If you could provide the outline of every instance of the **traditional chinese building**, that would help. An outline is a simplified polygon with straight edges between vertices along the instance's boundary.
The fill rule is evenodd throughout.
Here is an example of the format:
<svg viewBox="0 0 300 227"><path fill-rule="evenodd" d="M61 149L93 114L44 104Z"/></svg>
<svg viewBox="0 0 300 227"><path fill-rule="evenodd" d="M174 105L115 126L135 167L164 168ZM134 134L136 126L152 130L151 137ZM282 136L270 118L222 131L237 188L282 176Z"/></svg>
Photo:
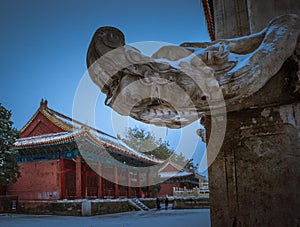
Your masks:
<svg viewBox="0 0 300 227"><path fill-rule="evenodd" d="M16 141L15 146L19 153L17 160L20 164L21 177L16 184L9 187L8 194L18 195L20 200L49 200L81 198L107 198L130 197L141 197L142 193L141 186L141 181L149 179L149 174L140 172L138 167L143 167L161 163L162 161L137 152L121 144L118 139L103 132L85 125L47 107L47 101L42 101L39 108L29 121L21 130L21 138ZM132 168L127 168L128 164ZM149 197L149 192L145 194Z"/></svg>
<svg viewBox="0 0 300 227"><path fill-rule="evenodd" d="M13 195L18 195L19 200L46 200L92 198L104 198L135 197L151 196L148 186L148 191L142 190L142 186L150 185L150 172L138 167L146 167L159 164L161 166L158 172L161 178L165 180L161 185L162 186L159 195L172 195L173 191L173 187L184 187L191 188L199 185L199 177L192 172L181 168L174 163L167 162L165 165L162 160L157 159L138 152L126 146L116 138L101 131L86 125L49 108L46 101L42 100L38 109L31 118L21 130L21 136L15 143L15 148L20 152L16 158L20 166L21 178L18 179L17 183L9 187L8 194Z"/></svg>

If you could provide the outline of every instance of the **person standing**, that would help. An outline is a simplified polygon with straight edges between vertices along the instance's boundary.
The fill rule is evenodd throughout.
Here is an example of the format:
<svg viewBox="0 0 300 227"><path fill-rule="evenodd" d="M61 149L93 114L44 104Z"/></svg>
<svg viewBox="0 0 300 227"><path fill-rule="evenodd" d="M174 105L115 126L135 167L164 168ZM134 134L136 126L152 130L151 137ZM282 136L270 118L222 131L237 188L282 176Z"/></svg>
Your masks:
<svg viewBox="0 0 300 227"><path fill-rule="evenodd" d="M156 200L156 204L158 211L160 208L160 200L157 196Z"/></svg>
<svg viewBox="0 0 300 227"><path fill-rule="evenodd" d="M167 196L165 199L165 209L169 209L168 208L169 201Z"/></svg>

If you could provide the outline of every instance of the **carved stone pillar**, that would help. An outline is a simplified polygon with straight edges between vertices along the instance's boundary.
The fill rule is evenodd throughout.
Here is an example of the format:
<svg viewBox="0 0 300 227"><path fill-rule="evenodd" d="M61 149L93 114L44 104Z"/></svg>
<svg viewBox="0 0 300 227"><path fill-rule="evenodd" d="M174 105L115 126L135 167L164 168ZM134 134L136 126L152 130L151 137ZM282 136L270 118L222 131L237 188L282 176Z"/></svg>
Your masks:
<svg viewBox="0 0 300 227"><path fill-rule="evenodd" d="M300 10L300 3L299 1L289 0L266 0L262 1L258 0L247 0L249 22L250 22L251 33L255 33L261 31L268 23L271 19L277 16L286 14L288 13L299 14Z"/></svg>
<svg viewBox="0 0 300 227"><path fill-rule="evenodd" d="M212 226L296 226L300 225L300 164L300 103L294 103L292 104L282 105L265 108L250 109L228 113L227 117L228 123L224 143L217 157L213 163L209 168L209 178L211 209L211 216ZM210 118L204 122L209 136Z"/></svg>
<svg viewBox="0 0 300 227"><path fill-rule="evenodd" d="M230 0L214 0L213 3L214 13L215 29L216 37L217 39L224 38L229 38L238 37L250 34L250 27L248 14L248 10L247 1L243 1L237 0L234 1Z"/></svg>
<svg viewBox="0 0 300 227"><path fill-rule="evenodd" d="M214 18L216 38L218 39L231 38L238 37L251 34L256 33L260 31L265 27L266 27L270 20L277 16L282 15L289 13L299 14L300 6L299 1L289 0L246 0L213 0Z"/></svg>

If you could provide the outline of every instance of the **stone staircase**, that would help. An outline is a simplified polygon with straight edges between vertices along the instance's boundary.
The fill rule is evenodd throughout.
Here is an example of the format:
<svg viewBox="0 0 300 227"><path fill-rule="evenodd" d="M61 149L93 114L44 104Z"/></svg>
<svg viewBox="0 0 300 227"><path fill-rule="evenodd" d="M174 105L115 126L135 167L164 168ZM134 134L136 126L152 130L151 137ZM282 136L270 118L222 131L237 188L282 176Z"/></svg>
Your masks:
<svg viewBox="0 0 300 227"><path fill-rule="evenodd" d="M129 202L136 207L141 210L145 211L149 211L149 208L137 198L131 198L133 199L129 199Z"/></svg>

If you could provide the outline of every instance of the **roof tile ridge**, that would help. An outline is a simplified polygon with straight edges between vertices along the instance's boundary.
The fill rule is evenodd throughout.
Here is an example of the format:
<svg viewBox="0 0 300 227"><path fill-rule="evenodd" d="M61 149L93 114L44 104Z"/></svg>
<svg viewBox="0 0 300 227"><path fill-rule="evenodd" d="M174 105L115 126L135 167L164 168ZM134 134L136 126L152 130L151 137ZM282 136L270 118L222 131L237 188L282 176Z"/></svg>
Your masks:
<svg viewBox="0 0 300 227"><path fill-rule="evenodd" d="M112 143L106 142L107 141L102 141L99 137L90 132L90 129L85 127L82 127L82 129L86 135L87 135L96 143L107 148L111 147L114 148L115 151L138 158L142 159L156 163L160 163L161 160L151 158L150 156L144 154L139 152L140 156L136 154L135 154L125 147L120 147Z"/></svg>
<svg viewBox="0 0 300 227"><path fill-rule="evenodd" d="M62 129L70 132L75 130L76 128L70 124L59 119L60 118L55 117L53 113L51 112L57 112L47 107L46 108L42 108L41 112L43 113L45 117L57 126Z"/></svg>

